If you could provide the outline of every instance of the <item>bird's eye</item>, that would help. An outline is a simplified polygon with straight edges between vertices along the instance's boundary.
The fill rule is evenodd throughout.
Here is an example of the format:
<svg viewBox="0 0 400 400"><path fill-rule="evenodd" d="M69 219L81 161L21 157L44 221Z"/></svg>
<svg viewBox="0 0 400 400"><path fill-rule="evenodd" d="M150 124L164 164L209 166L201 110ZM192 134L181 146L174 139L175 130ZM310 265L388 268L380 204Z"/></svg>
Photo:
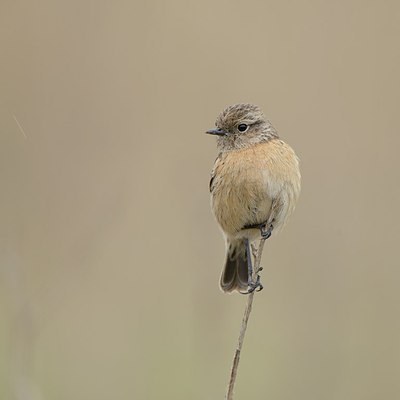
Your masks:
<svg viewBox="0 0 400 400"><path fill-rule="evenodd" d="M244 132L248 129L248 125L246 124L239 124L237 128L239 132Z"/></svg>

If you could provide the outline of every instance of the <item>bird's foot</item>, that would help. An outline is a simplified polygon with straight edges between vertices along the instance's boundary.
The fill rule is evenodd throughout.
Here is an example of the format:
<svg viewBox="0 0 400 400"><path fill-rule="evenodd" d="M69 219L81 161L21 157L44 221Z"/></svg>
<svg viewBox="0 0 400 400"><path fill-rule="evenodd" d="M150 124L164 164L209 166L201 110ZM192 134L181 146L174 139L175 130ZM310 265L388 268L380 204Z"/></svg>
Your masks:
<svg viewBox="0 0 400 400"><path fill-rule="evenodd" d="M270 224L267 230L266 225L266 224L260 226L261 237L263 240L267 240L271 235L274 227L272 226L274 225Z"/></svg>
<svg viewBox="0 0 400 400"><path fill-rule="evenodd" d="M245 229L259 229L261 234L261 239L263 240L267 240L271 235L274 228L271 222L268 227L267 229L267 224L266 222L261 224L256 224L246 225L242 228ZM253 255L254 253L254 248L253 250ZM274 221L273 219L272 223Z"/></svg>
<svg viewBox="0 0 400 400"><path fill-rule="evenodd" d="M249 279L248 286L248 288L246 292L240 292L243 294L249 294L254 292L255 291L259 292L260 291L263 289L263 286L260 281L260 277L261 276L257 275L256 281Z"/></svg>

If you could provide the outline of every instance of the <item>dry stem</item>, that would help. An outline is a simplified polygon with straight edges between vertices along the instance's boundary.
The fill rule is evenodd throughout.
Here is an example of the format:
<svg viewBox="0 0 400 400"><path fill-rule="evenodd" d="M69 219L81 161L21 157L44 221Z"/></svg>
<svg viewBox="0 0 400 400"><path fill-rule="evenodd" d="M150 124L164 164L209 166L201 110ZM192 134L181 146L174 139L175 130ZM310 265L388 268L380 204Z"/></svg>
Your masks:
<svg viewBox="0 0 400 400"><path fill-rule="evenodd" d="M244 313L237 346L234 357L231 371L229 384L228 389L226 396L226 400L233 400L233 392L236 379L240 355L247 327L248 322L252 307L255 291L253 292L249 294L247 300L247 304ZM252 251L254 256L253 281L255 281L260 270L260 265L265 239L261 239L258 247L257 252L252 246Z"/></svg>

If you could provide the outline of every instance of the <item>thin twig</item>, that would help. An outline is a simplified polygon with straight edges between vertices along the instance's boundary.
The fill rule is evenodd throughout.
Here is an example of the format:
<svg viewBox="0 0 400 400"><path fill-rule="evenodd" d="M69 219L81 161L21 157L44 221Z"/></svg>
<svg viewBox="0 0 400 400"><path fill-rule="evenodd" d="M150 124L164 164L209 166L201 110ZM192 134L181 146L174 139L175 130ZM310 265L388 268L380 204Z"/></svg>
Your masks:
<svg viewBox="0 0 400 400"><path fill-rule="evenodd" d="M13 117L18 127L25 139L27 139L27 136L25 132L17 118L13 113Z"/></svg>
<svg viewBox="0 0 400 400"><path fill-rule="evenodd" d="M254 291L248 295L247 304L244 313L237 346L234 357L231 371L229 384L228 389L226 396L226 400L233 400L233 392L236 379L240 356L243 344L248 322L252 307L255 291ZM254 256L253 281L256 281L258 272L260 271L260 265L265 239L262 238L256 252L254 247L252 245L252 251Z"/></svg>

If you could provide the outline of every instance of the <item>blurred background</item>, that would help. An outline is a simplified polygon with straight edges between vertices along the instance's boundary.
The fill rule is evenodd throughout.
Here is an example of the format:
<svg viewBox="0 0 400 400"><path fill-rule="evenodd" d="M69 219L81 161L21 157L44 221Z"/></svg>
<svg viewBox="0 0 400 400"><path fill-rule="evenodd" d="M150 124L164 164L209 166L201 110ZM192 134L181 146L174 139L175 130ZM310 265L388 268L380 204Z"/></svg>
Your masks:
<svg viewBox="0 0 400 400"><path fill-rule="evenodd" d="M297 209L283 233L268 241L263 256L265 290L256 296L243 351L236 388L236 399L319 400L400 399L400 349L399 190L400 4L396 1L227 1L4 1L0 5L0 185L0 399L34 400L183 399L223 399L246 299L241 295L223 295L217 286L224 257L224 242L209 208L208 180L216 154L215 139L204 134L224 107L237 102L251 102L260 105L285 140L295 149L301 160L303 190Z"/></svg>

